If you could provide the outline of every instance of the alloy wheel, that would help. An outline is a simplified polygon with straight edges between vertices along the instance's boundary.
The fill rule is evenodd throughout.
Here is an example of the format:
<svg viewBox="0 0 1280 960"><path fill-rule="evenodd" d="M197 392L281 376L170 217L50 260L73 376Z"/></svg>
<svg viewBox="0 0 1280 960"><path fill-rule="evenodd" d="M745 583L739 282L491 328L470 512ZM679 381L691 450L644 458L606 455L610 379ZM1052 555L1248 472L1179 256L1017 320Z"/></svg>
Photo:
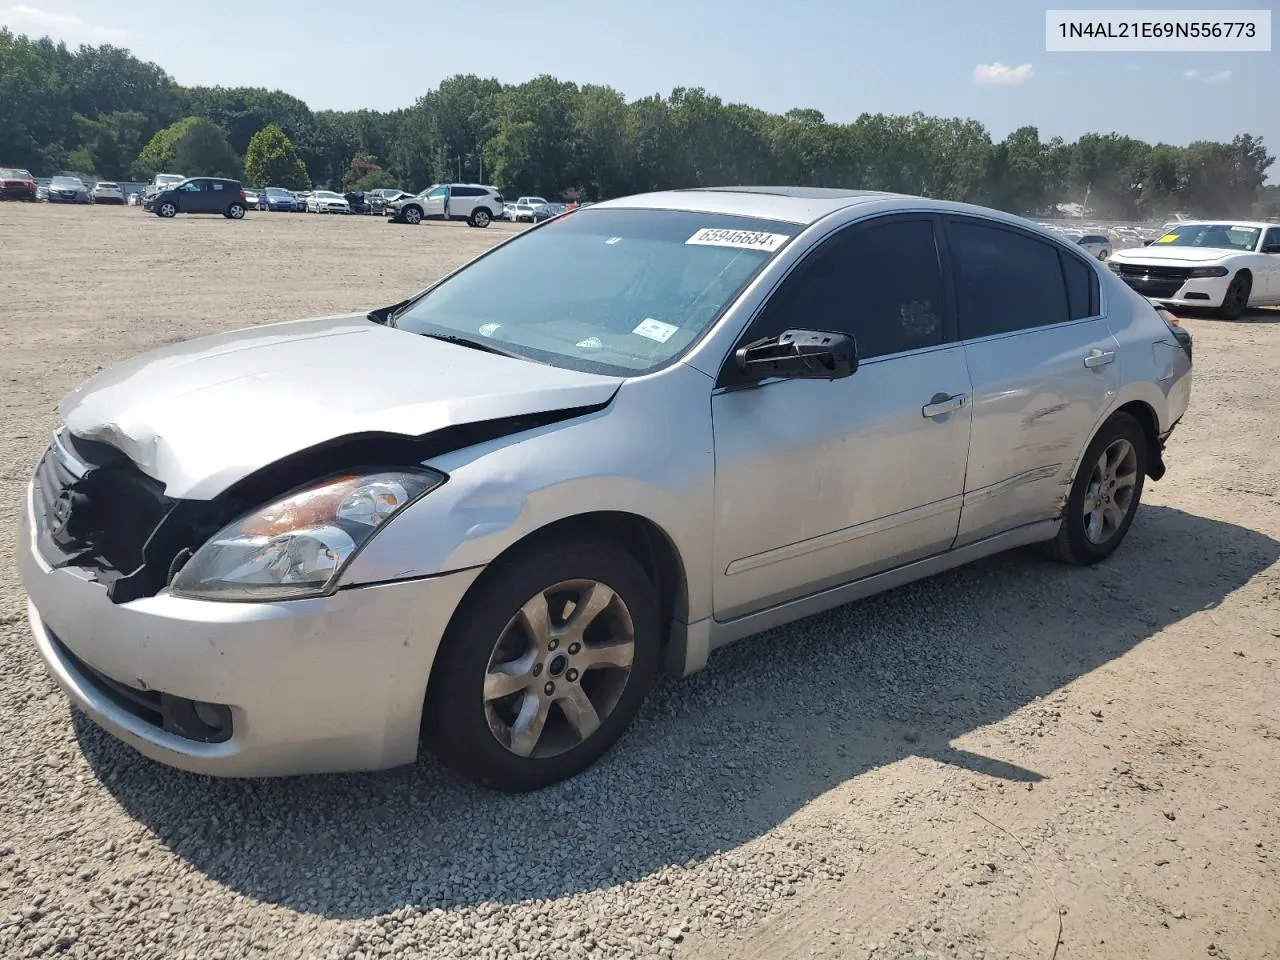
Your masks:
<svg viewBox="0 0 1280 960"><path fill-rule="evenodd" d="M490 657L483 686L484 711L494 738L516 756L544 758L562 754L588 740L615 709L628 682L635 656L635 626L630 612L618 592L595 580L571 580L552 585L526 601L501 632Z"/></svg>
<svg viewBox="0 0 1280 960"><path fill-rule="evenodd" d="M1133 506L1137 479L1138 460L1135 448L1128 439L1118 438L1106 447L1093 467L1083 502L1084 522L1086 536L1094 544L1105 544L1120 529Z"/></svg>

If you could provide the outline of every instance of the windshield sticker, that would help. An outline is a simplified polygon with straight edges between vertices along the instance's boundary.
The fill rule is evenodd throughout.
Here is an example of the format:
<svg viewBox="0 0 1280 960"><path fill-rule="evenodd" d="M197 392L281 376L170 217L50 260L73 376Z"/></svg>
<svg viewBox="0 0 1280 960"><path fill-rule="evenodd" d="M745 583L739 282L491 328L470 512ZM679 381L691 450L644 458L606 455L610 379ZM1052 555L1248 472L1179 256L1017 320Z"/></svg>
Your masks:
<svg viewBox="0 0 1280 960"><path fill-rule="evenodd" d="M631 332L660 343L665 343L677 332L678 327L652 318L646 318Z"/></svg>
<svg viewBox="0 0 1280 960"><path fill-rule="evenodd" d="M1170 243L1179 239L1179 234L1173 233L1169 233L1159 238L1156 242L1159 243Z"/></svg>
<svg viewBox="0 0 1280 960"><path fill-rule="evenodd" d="M609 238L605 241L606 245L614 245L618 243L623 238L615 236Z"/></svg>
<svg viewBox="0 0 1280 960"><path fill-rule="evenodd" d="M763 232L715 228L702 228L686 241L686 245L704 245L775 252L789 239L787 235Z"/></svg>
<svg viewBox="0 0 1280 960"><path fill-rule="evenodd" d="M597 336L591 336L577 343L576 347L580 349L591 350L597 350L602 349L603 345L602 341Z"/></svg>
<svg viewBox="0 0 1280 960"><path fill-rule="evenodd" d="M478 332L482 335L488 337L492 337L498 332L501 327L501 323L490 322L482 325L478 328Z"/></svg>

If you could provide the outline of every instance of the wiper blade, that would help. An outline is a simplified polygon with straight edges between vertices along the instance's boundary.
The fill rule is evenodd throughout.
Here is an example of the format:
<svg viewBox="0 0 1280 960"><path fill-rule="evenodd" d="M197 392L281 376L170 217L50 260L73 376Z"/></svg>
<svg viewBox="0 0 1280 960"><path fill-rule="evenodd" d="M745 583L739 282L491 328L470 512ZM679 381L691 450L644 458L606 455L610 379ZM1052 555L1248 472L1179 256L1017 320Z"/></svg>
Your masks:
<svg viewBox="0 0 1280 960"><path fill-rule="evenodd" d="M503 348L482 340L473 339L457 335L437 333L424 333L423 336L461 346L515 359L528 360L529 358L517 353Z"/></svg>

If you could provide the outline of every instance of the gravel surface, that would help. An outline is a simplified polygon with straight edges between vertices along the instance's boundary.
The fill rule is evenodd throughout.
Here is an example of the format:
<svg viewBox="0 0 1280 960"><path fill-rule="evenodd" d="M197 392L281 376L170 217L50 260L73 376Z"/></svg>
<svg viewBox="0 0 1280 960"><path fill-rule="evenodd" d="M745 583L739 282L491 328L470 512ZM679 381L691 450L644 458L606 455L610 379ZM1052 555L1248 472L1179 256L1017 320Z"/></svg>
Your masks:
<svg viewBox="0 0 1280 960"><path fill-rule="evenodd" d="M1168 478L1150 486L1127 544L1100 569L1068 570L1021 550L754 638L714 656L704 674L659 686L632 730L602 764L575 780L527 797L497 796L458 782L429 760L388 774L227 782L182 774L145 760L72 713L34 656L12 557L18 505L63 393L101 366L160 343L263 321L341 312L393 302L517 228L389 227L379 219L252 214L239 224L212 217L163 222L134 210L0 205L1 389L0 568L0 955L145 958L513 957L944 958L1256 958L1280 956L1280 658L1280 416L1280 314L1261 311L1238 323L1194 319L1197 382L1190 413L1170 446Z"/></svg>

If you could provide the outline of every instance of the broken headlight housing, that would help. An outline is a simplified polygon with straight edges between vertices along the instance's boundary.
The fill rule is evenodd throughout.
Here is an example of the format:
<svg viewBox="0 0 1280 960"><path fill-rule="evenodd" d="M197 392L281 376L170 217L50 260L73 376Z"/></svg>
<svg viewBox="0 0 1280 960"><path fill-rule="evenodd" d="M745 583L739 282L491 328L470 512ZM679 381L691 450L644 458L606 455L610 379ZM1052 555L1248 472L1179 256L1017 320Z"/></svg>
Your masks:
<svg viewBox="0 0 1280 960"><path fill-rule="evenodd" d="M330 591L354 556L368 543L377 530L412 503L444 482L444 475L422 467L337 476L289 494L246 515L221 530L195 551L170 583L173 595L196 599L234 601L273 601L321 595Z"/></svg>

